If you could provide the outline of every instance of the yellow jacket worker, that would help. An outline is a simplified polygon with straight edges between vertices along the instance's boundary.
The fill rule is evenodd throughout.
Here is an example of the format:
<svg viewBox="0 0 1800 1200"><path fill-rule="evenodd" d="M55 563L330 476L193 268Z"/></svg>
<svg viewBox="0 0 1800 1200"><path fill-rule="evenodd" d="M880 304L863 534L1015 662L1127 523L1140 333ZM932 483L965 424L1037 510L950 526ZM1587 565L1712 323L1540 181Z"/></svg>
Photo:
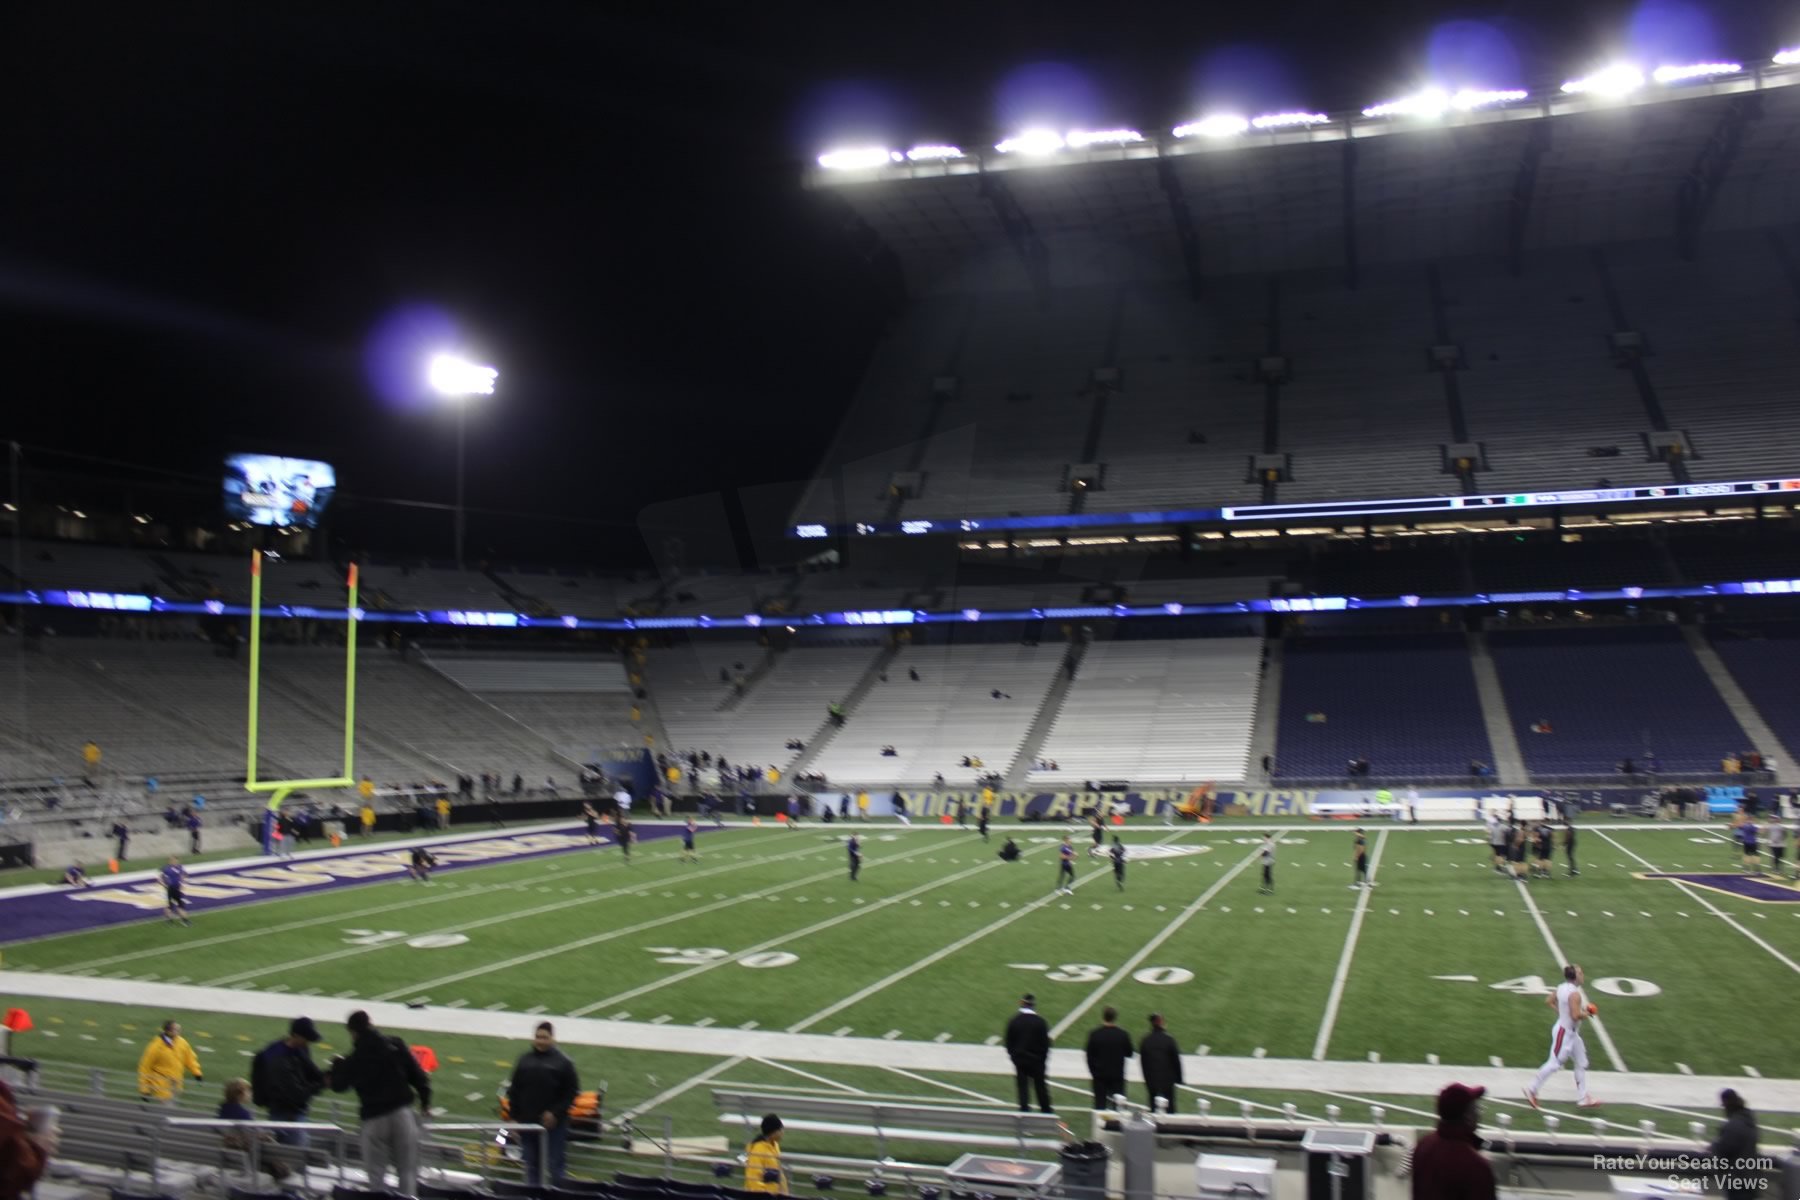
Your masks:
<svg viewBox="0 0 1800 1200"><path fill-rule="evenodd" d="M787 1194L786 1177L781 1165L780 1146L783 1124L778 1115L768 1114L762 1118L759 1135L748 1144L745 1157L746 1172L745 1191L781 1195Z"/></svg>
<svg viewBox="0 0 1800 1200"><path fill-rule="evenodd" d="M140 1096L147 1100L172 1102L182 1089L184 1073L191 1073L197 1082L202 1079L202 1068L190 1043L181 1036L181 1028L178 1022L171 1020L165 1022L159 1035L149 1043L140 1060L138 1067Z"/></svg>

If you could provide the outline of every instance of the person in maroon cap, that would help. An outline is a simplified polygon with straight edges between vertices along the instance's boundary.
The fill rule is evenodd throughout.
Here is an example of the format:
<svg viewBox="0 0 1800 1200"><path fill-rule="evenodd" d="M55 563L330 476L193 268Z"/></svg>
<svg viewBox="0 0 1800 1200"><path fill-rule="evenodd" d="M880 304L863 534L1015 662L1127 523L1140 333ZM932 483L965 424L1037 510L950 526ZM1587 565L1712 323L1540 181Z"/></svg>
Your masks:
<svg viewBox="0 0 1800 1200"><path fill-rule="evenodd" d="M1479 1121L1479 1103L1486 1089L1455 1083L1444 1088L1437 1097L1437 1130L1422 1137L1412 1153L1412 1200L1496 1200L1496 1183L1493 1168L1480 1151L1483 1143L1476 1131Z"/></svg>

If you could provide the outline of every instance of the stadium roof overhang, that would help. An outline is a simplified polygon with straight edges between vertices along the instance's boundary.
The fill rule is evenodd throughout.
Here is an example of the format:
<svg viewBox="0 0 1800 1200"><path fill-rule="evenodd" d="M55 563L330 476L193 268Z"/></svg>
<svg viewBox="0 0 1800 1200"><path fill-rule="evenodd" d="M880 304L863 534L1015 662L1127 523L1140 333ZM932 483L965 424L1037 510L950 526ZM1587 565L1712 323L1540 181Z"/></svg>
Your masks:
<svg viewBox="0 0 1800 1200"><path fill-rule="evenodd" d="M1060 150L1045 158L993 152L940 161L890 161L859 169L809 169L805 184L839 195L898 257L912 292L921 293L1006 285L995 264L1016 268L1018 286L1051 286L1126 278L1168 279L1363 265L1692 234L1708 228L1753 228L1792 222L1800 202L1800 67L1771 67L1675 88L1649 89L1619 98L1554 93L1503 107L1424 118L1347 115L1314 125L1243 132L1230 138L1161 138Z"/></svg>

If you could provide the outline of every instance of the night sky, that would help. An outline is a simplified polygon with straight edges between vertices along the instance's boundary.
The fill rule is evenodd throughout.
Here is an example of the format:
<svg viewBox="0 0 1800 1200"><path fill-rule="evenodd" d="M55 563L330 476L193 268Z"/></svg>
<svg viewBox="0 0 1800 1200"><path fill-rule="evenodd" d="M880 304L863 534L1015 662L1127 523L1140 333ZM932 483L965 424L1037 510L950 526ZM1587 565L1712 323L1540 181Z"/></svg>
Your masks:
<svg viewBox="0 0 1800 1200"><path fill-rule="evenodd" d="M328 458L351 494L449 501L454 427L444 412L396 407L375 394L365 370L365 340L398 306L428 302L452 315L468 346L501 369L501 391L470 416L470 505L581 517L608 524L474 525L474 554L641 561L645 506L701 495L681 512L731 513L741 551L766 546L791 484L812 472L896 298L892 271L862 256L832 198L800 189L801 164L832 140L991 142L1050 79L1087 120L1164 129L1233 85L1315 108L1352 107L1408 90L1435 52L1511 56L1518 83L1576 72L1629 39L1660 38L1696 53L1754 58L1800 40L1800 17L1778 0L1516 3L1352 2L1091 4L982 0L953 5L466 2L91 3L38 0L0 16L0 345L6 358L0 436L211 478L224 451L248 449ZM420 537L414 525L381 525L364 506L366 538ZM1488 33L1454 39L1443 22L1479 18Z"/></svg>

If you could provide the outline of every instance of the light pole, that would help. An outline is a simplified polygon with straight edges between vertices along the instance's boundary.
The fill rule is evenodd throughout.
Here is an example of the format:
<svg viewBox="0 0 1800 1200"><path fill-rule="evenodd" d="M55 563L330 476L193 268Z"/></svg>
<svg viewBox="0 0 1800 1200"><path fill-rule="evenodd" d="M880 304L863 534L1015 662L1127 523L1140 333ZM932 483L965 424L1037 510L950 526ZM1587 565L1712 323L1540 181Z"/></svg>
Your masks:
<svg viewBox="0 0 1800 1200"><path fill-rule="evenodd" d="M465 486L466 413L472 396L493 394L498 373L495 368L471 362L455 355L440 352L431 359L428 366L428 380L434 392L455 405L457 435L455 513L455 562L459 571L464 568L465 518L464 490Z"/></svg>

